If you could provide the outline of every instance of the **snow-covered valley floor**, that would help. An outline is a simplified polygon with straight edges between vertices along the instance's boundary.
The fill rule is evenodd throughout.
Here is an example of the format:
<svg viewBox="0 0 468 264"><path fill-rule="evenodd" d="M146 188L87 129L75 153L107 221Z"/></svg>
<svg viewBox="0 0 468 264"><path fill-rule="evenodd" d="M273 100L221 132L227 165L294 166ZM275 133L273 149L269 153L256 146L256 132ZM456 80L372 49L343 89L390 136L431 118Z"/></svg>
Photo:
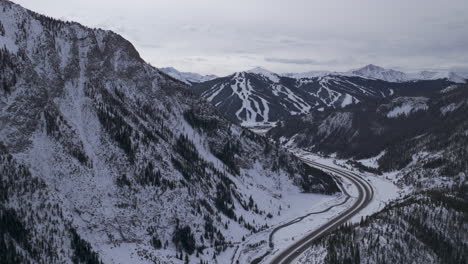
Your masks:
<svg viewBox="0 0 468 264"><path fill-rule="evenodd" d="M291 150L295 155L303 159L318 162L322 164L357 173L368 181L374 187L374 197L371 203L363 210L352 218L351 222L358 222L364 216L370 215L383 209L385 205L391 201L402 197L408 190L399 187L390 180L394 178L392 174L396 173L386 173L382 175L377 175L367 172L361 172L347 163L348 160L340 159L336 159L332 157L326 158L319 155L301 150L293 149L295 150ZM356 191L353 187L348 192ZM375 162L377 158L372 159L367 159ZM371 167L372 167L372 164L366 164ZM349 188L347 184L345 188Z"/></svg>
<svg viewBox="0 0 468 264"><path fill-rule="evenodd" d="M272 260L275 256L290 245L296 240L315 230L332 218L339 214L351 206L355 202L357 195L357 190L355 186L345 179L342 179L342 185L351 197L346 201L347 196L343 194L332 196L309 194L292 194L285 198L291 207L282 211L282 215L276 219L275 224L271 225L269 229L263 231L249 236L235 248L227 251L225 257L232 255L229 261L225 258L226 263L249 263L253 260L263 256L264 257L260 263L267 263ZM343 160L332 158L326 158L319 155L301 150L293 149L292 152L299 157L304 159L321 163L330 166L351 171L358 173L366 179L373 187L375 192L373 200L367 207L352 218L351 222L358 222L363 217L374 213L380 210L389 202L402 196L404 191L390 181L386 179L388 175L379 176L368 173L363 173L358 171L346 163L347 160ZM270 233L277 227L292 221L298 217L307 215L313 212L320 212L334 205L336 205L327 211L322 213L310 215L293 224L282 228L275 233L272 240L274 247L273 251L266 255L265 254L271 250L268 242Z"/></svg>
<svg viewBox="0 0 468 264"><path fill-rule="evenodd" d="M285 212L283 217L277 219L277 222L268 229L250 236L234 250L234 254L232 258L232 263L248 263L270 251L269 241L269 237L275 228L292 221L299 217L326 209L331 206L343 203L347 197L343 194L331 196L312 194L293 194L286 199L290 201L291 207ZM312 228L319 225L328 219L318 215L311 215L296 223L283 228L276 232L273 237L273 242L275 247L273 252L264 259L265 264L273 256L282 249L286 248L294 239L302 236ZM334 214L330 212L338 213L352 203L350 198L344 205L329 210L331 218Z"/></svg>

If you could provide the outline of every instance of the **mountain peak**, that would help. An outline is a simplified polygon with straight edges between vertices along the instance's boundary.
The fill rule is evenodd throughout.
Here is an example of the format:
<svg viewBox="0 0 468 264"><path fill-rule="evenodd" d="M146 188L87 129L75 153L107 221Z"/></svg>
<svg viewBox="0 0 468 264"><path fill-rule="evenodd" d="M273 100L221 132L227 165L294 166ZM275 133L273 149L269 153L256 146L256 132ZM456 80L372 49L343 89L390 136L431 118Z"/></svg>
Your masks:
<svg viewBox="0 0 468 264"><path fill-rule="evenodd" d="M365 70L370 71L368 70L373 71L388 71L388 69L382 67L374 64L369 64L365 66L356 70L353 71L363 71ZM391 70L390 68L389 70Z"/></svg>
<svg viewBox="0 0 468 264"><path fill-rule="evenodd" d="M391 82L396 82L405 81L407 78L406 74L400 71L398 71L391 69L387 69L373 64L369 64L357 70L353 70L352 73L358 76L374 79L379 79Z"/></svg>
<svg viewBox="0 0 468 264"><path fill-rule="evenodd" d="M252 69L247 71L248 73L252 73L256 74L261 75L269 79L274 82L278 82L279 80L279 75L273 72L261 67L256 67Z"/></svg>
<svg viewBox="0 0 468 264"><path fill-rule="evenodd" d="M387 69L383 67L373 64L369 64L365 66L361 69L367 69L377 71L394 71L391 69Z"/></svg>
<svg viewBox="0 0 468 264"><path fill-rule="evenodd" d="M257 73L264 72L273 73L273 72L267 69L260 66L256 66L258 67L255 67L247 71L248 72Z"/></svg>

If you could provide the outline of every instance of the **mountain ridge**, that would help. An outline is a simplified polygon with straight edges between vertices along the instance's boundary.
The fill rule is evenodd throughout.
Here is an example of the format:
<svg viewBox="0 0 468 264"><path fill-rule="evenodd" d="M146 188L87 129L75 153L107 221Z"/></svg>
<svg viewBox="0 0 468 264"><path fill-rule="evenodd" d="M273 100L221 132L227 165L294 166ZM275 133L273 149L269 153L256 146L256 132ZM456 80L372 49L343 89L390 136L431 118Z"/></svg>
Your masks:
<svg viewBox="0 0 468 264"><path fill-rule="evenodd" d="M344 75L329 73L309 78L293 78L279 75L262 68L256 68L249 71L237 72L231 75L192 85L194 92L202 96L210 102L231 121L240 123L245 126L270 126L280 120L286 119L292 116L324 111L328 109L338 109L370 99L395 96L426 87L429 91L435 87L442 89L453 83L445 79L427 80L404 82L389 82L373 78L362 77L348 74Z"/></svg>
<svg viewBox="0 0 468 264"><path fill-rule="evenodd" d="M360 77L386 81L389 82L405 82L427 80L447 79L448 80L457 83L465 83L468 78L468 73L451 71L437 71L425 70L413 72L405 72L392 69L387 69L383 67L372 64L369 64L360 68L344 72L334 71L313 71L294 73L276 73L260 66L250 69L251 70L240 71L224 76L219 77L214 75L203 75L188 72L182 73L171 67L161 68L163 72L169 73L173 72L171 76L177 79L184 81L191 76L194 76L192 82L201 83L199 82L209 81L218 78L223 78L238 73L246 72L259 74L271 79L272 81L277 82L279 77L288 77L298 79L317 78L315 77L333 76ZM183 77L185 73L189 77Z"/></svg>
<svg viewBox="0 0 468 264"><path fill-rule="evenodd" d="M181 72L172 67L163 67L158 69L174 78L183 82L189 85L191 85L194 83L198 83L208 81L219 77L215 75L202 75L197 73L187 72Z"/></svg>

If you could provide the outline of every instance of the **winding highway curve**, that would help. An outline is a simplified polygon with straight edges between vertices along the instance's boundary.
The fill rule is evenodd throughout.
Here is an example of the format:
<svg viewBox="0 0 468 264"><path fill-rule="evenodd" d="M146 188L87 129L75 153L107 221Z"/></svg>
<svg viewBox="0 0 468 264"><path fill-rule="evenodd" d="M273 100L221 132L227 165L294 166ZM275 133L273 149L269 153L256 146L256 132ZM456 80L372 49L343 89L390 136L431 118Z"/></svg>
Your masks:
<svg viewBox="0 0 468 264"><path fill-rule="evenodd" d="M367 206L372 200L374 195L374 191L371 185L364 179L358 175L352 172L342 170L315 162L302 159L306 164L337 174L337 175L347 179L353 183L357 188L358 192L358 196L356 202L349 208L320 227L299 240L287 248L273 259L270 263L273 264L287 264L291 263L311 246L315 240L334 230L347 221L348 221L355 215Z"/></svg>

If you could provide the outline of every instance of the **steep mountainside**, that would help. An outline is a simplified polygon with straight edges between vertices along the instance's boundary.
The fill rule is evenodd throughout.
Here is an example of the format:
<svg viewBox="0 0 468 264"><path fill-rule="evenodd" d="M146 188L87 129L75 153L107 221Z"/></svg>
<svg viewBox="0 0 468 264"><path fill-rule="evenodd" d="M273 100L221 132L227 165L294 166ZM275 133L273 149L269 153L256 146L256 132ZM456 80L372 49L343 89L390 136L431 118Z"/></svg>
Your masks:
<svg viewBox="0 0 468 264"><path fill-rule="evenodd" d="M91 248L88 242L82 239L61 207L61 202L59 197L51 193L43 180L32 175L26 167L16 162L3 145L0 145L0 251L0 258L3 263L68 263L72 260L77 263L99 264L99 257Z"/></svg>
<svg viewBox="0 0 468 264"><path fill-rule="evenodd" d="M182 263L182 254L198 260L214 260L220 252L250 233L267 227L285 195L302 191L324 193L338 192L338 188L330 176L307 166L266 140L220 117L213 107L192 93L187 86L145 63L131 44L113 32L86 28L76 23L62 22L34 13L8 1L0 1L0 143L0 202L0 257L8 263L98 263L99 259L106 263L166 263Z"/></svg>
<svg viewBox="0 0 468 264"><path fill-rule="evenodd" d="M468 84L458 84L449 86L438 91L419 91L406 96L395 97L372 101L356 106L351 106L344 109L290 119L281 123L269 132L270 136L289 145L329 154L336 153L339 157L361 159L377 156L378 163L374 170L383 172L397 170L401 170L402 183L413 185L438 186L441 180L444 184L461 183L465 179L468 166L467 160L468 148L468 123L466 116L468 109Z"/></svg>
<svg viewBox="0 0 468 264"><path fill-rule="evenodd" d="M367 218L356 225L343 227L320 240L299 259L296 263L307 264L363 263L376 264L387 263L412 263L416 264L437 263L443 264L448 263L464 264L468 262L468 189L466 185L463 187L451 190L446 189L430 191L413 195L402 200L391 204L382 211Z"/></svg>

